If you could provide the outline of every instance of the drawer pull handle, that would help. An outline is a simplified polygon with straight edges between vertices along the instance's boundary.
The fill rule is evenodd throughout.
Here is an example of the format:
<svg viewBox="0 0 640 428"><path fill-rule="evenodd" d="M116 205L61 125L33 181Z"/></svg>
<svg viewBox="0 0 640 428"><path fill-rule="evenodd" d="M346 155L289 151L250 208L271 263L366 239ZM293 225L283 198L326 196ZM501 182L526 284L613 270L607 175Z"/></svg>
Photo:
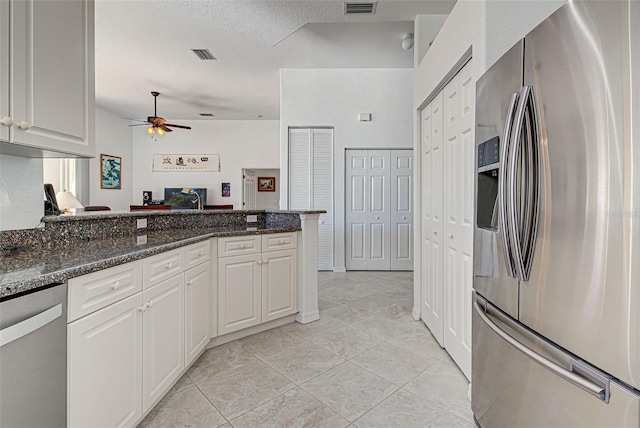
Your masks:
<svg viewBox="0 0 640 428"><path fill-rule="evenodd" d="M258 265L262 265L263 263L263 261L262 260L258 260L256 261Z"/></svg>
<svg viewBox="0 0 640 428"><path fill-rule="evenodd" d="M188 285L192 285L192 280L189 280L185 283Z"/></svg>
<svg viewBox="0 0 640 428"><path fill-rule="evenodd" d="M198 254L198 256L204 256L204 251L199 251Z"/></svg>
<svg viewBox="0 0 640 428"><path fill-rule="evenodd" d="M113 290L118 290L120 287L120 283L117 281L113 283L110 286L110 288Z"/></svg>
<svg viewBox="0 0 640 428"><path fill-rule="evenodd" d="M285 242L282 238L280 241L279 239L279 244L284 244Z"/></svg>
<svg viewBox="0 0 640 428"><path fill-rule="evenodd" d="M262 263L264 264L268 264L269 262L269 260L263 260Z"/></svg>
<svg viewBox="0 0 640 428"><path fill-rule="evenodd" d="M137 308L139 312L144 312L146 311L146 307L147 306L144 305L140 306Z"/></svg>
<svg viewBox="0 0 640 428"><path fill-rule="evenodd" d="M171 262L170 262L166 264L165 267L167 269L171 269L173 267L173 263Z"/></svg>
<svg viewBox="0 0 640 428"><path fill-rule="evenodd" d="M153 301L149 301L148 303L147 301L146 307L148 308L152 308L154 305Z"/></svg>
<svg viewBox="0 0 640 428"><path fill-rule="evenodd" d="M245 244L241 244L239 245L240 249L244 249L246 247Z"/></svg>

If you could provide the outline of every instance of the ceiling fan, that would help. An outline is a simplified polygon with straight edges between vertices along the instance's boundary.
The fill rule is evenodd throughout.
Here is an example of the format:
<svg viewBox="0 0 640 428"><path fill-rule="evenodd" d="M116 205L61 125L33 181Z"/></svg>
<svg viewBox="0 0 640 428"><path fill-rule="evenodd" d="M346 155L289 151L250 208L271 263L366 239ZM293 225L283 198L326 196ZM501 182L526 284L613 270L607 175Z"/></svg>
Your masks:
<svg viewBox="0 0 640 428"><path fill-rule="evenodd" d="M150 125L146 130L147 133L152 136L156 134L158 135L162 135L166 132L170 132L174 131L170 128L191 129L191 127L182 125L167 123L165 119L157 116L157 97L161 94L155 90L151 92L154 98L154 115L147 117L146 121L139 120L137 119L133 119L144 123L132 125L128 126L143 126Z"/></svg>

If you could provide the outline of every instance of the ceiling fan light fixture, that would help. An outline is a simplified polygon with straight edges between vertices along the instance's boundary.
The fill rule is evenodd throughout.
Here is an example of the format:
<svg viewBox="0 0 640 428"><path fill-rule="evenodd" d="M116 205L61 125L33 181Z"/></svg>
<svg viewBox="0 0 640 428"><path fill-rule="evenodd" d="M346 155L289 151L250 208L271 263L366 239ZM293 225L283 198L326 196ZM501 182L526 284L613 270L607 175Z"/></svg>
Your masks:
<svg viewBox="0 0 640 428"><path fill-rule="evenodd" d="M158 128L157 131L157 135L161 136L165 134L165 132L162 128Z"/></svg>
<svg viewBox="0 0 640 428"><path fill-rule="evenodd" d="M148 128L147 127L146 131L149 135L153 136L155 134L155 130L153 126L152 126Z"/></svg>

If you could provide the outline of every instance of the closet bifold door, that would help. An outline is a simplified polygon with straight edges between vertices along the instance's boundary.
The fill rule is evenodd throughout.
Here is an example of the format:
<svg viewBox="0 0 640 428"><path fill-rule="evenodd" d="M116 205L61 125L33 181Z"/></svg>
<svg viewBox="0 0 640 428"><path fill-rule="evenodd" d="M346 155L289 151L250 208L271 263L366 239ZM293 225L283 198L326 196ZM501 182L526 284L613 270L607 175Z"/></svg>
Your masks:
<svg viewBox="0 0 640 428"><path fill-rule="evenodd" d="M334 243L333 212L333 201L334 197L333 186L333 130L329 128L319 128L313 129L312 136L313 171L312 176L312 210L323 210L327 213L319 215L318 224L318 270L333 270L333 247Z"/></svg>
<svg viewBox="0 0 640 428"><path fill-rule="evenodd" d="M391 193L390 197L391 209L391 224L390 229L391 237L390 241L391 247L391 270L413 270L413 229L412 225L413 219L413 150L391 150Z"/></svg>
<svg viewBox="0 0 640 428"><path fill-rule="evenodd" d="M312 169L311 146L311 136L312 130L307 128L303 129L291 128L289 130L289 209L294 210L307 210L311 209L311 174Z"/></svg>
<svg viewBox="0 0 640 428"><path fill-rule="evenodd" d="M346 216L346 266L347 270L367 270L368 266L368 260L367 249L369 240L367 235L368 227L368 215L367 213L369 201L367 187L368 173L367 150L346 150L346 207L347 211Z"/></svg>

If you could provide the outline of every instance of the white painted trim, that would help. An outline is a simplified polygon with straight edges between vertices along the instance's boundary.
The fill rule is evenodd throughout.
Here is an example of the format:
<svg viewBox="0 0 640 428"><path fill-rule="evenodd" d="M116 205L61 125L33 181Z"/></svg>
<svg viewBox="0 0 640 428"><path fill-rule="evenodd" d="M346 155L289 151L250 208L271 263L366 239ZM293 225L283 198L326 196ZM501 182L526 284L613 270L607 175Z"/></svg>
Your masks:
<svg viewBox="0 0 640 428"><path fill-rule="evenodd" d="M212 338L206 347L207 350L223 344L246 337L278 327L295 321L295 313L278 319L263 323L237 331L220 336Z"/></svg>
<svg viewBox="0 0 640 428"><path fill-rule="evenodd" d="M334 266L333 268L333 272L338 273L346 273L346 268L343 266Z"/></svg>
<svg viewBox="0 0 640 428"><path fill-rule="evenodd" d="M420 311L419 307L420 305L420 301L418 301L418 306L415 306L416 302L414 302L414 304L412 312L412 316L414 320L419 321L420 319Z"/></svg>

